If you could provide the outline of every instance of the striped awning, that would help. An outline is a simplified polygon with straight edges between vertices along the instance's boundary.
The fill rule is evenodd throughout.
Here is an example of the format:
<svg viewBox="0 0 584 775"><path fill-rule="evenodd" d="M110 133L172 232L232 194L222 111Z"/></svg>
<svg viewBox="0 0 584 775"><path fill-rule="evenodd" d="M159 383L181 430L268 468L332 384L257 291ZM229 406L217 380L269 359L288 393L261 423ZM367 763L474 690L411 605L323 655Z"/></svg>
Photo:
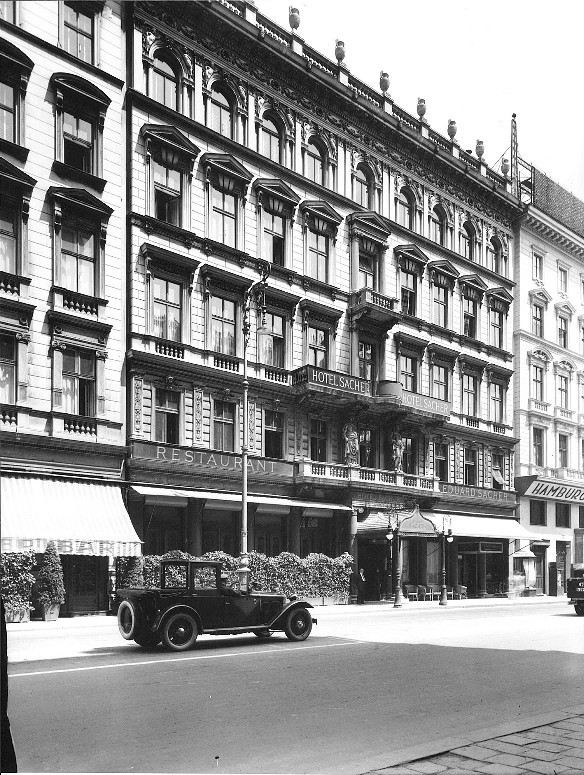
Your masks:
<svg viewBox="0 0 584 775"><path fill-rule="evenodd" d="M59 554L106 556L141 556L141 542L133 527L123 502L119 485L78 481L65 479L1 475L0 484L2 527L1 549L3 553L32 550L38 553L43 552L48 541L54 540Z"/></svg>

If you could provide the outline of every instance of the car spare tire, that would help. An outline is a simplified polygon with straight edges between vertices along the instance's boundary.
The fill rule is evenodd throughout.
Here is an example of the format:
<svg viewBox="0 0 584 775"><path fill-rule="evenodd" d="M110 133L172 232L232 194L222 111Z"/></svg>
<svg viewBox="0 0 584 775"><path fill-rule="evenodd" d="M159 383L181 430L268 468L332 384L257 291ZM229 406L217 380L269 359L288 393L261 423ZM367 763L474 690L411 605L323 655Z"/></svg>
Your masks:
<svg viewBox="0 0 584 775"><path fill-rule="evenodd" d="M126 600L122 600L119 606L117 616L119 632L125 640L133 640L137 632L137 612L135 604L133 602Z"/></svg>

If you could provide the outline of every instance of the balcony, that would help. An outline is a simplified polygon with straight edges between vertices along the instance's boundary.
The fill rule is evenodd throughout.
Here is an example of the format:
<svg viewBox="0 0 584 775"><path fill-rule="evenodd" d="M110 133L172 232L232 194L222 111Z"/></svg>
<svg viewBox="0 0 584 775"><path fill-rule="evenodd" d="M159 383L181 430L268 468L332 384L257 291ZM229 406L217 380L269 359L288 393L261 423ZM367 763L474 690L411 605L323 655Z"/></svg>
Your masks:
<svg viewBox="0 0 584 775"><path fill-rule="evenodd" d="M569 409L556 406L554 409L554 416L557 418L566 420L574 422L576 418L575 419L576 412Z"/></svg>
<svg viewBox="0 0 584 775"><path fill-rule="evenodd" d="M424 476L399 472L345 465L325 462L307 461L299 461L297 465L296 479L309 481L314 480L323 480L328 484L333 482L369 485L390 490L397 488L404 488L429 492L439 492L438 479L432 476Z"/></svg>
<svg viewBox="0 0 584 775"><path fill-rule="evenodd" d="M550 403L537 399L533 398L529 398L529 402L528 406L529 410L547 414L551 413L550 412Z"/></svg>
<svg viewBox="0 0 584 775"><path fill-rule="evenodd" d="M394 309L397 299L386 296L377 292L370 288L364 288L356 292L352 293L349 299L349 310L353 320L361 320L386 327L390 327L401 319L401 314Z"/></svg>

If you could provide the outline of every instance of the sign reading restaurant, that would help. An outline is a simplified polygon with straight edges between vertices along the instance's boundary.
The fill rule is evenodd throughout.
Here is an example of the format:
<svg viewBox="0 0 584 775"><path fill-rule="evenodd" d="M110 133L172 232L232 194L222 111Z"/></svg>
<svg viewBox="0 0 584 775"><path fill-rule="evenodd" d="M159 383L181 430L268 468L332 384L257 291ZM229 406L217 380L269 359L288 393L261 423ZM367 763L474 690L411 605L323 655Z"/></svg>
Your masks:
<svg viewBox="0 0 584 775"><path fill-rule="evenodd" d="M209 452L186 447L176 447L140 442L134 442L132 446L132 457L152 460L184 467L204 469L217 472L221 471L242 472L242 459L240 455L218 452ZM293 464L288 462L248 456L248 473L253 474L259 474L292 476L293 470Z"/></svg>
<svg viewBox="0 0 584 775"><path fill-rule="evenodd" d="M510 503L515 503L515 492L510 491L500 490L463 485L439 482L440 491L446 494L462 497L482 500L499 501Z"/></svg>

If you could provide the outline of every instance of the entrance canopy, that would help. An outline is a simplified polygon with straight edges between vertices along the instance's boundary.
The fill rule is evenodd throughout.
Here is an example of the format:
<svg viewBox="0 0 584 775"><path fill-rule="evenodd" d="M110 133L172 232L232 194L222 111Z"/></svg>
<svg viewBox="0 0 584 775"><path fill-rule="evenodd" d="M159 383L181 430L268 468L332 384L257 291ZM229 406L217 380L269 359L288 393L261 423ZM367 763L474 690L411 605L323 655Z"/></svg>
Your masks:
<svg viewBox="0 0 584 775"><path fill-rule="evenodd" d="M2 534L1 547L3 553L31 550L40 553L44 551L49 540L55 541L58 553L68 555L121 556L141 556L141 542L132 525L123 502L119 485L84 482L62 479L34 478L2 475L0 483L2 518Z"/></svg>
<svg viewBox="0 0 584 775"><path fill-rule="evenodd" d="M133 491L144 496L151 502L164 502L171 503L177 499L203 499L230 503L234 503L234 510L242 503L242 494L217 491L202 491L145 486L132 486ZM277 506L283 506L315 509L344 511L351 512L351 507L328 502L296 500L292 498L263 496L248 494L248 503Z"/></svg>
<svg viewBox="0 0 584 775"><path fill-rule="evenodd" d="M528 540L533 539L534 535L530 533L515 519L500 517L487 517L472 515L451 514L444 516L451 518L449 523L447 519L447 526L451 527L454 536L512 539L523 539Z"/></svg>

